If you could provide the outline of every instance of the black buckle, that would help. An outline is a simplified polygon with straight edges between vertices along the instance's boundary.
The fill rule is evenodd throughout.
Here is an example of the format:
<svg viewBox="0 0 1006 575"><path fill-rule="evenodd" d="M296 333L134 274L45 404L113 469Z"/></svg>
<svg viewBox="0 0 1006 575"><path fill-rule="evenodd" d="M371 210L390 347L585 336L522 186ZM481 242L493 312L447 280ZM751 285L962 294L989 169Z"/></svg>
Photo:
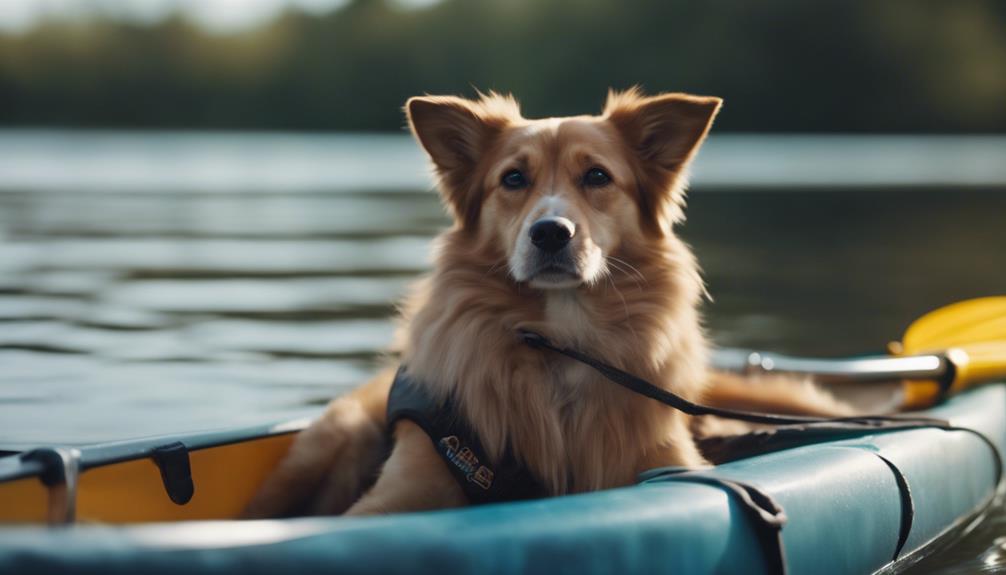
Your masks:
<svg viewBox="0 0 1006 575"><path fill-rule="evenodd" d="M152 456L160 471L163 485L171 501L179 505L186 505L194 495L194 484L192 480L188 449L182 442L174 442L156 448L152 451Z"/></svg>

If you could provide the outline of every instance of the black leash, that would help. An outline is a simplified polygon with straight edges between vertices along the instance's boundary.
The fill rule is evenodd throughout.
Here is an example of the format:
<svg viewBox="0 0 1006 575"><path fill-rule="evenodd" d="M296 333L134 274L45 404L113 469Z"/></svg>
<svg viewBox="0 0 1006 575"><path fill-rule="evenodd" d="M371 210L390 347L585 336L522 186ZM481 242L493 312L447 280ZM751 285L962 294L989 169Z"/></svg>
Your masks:
<svg viewBox="0 0 1006 575"><path fill-rule="evenodd" d="M631 374L574 349L558 347L542 335L532 331L520 330L518 333L526 345L536 349L547 349L585 364L593 368L611 381L636 393L655 400L689 415L698 416L713 416L761 424L782 425L817 423L848 423L860 428L874 428L887 430L923 426L947 427L949 423L943 419L915 416L881 415L841 417L835 418L804 416L788 416L739 410L733 410L698 404Z"/></svg>

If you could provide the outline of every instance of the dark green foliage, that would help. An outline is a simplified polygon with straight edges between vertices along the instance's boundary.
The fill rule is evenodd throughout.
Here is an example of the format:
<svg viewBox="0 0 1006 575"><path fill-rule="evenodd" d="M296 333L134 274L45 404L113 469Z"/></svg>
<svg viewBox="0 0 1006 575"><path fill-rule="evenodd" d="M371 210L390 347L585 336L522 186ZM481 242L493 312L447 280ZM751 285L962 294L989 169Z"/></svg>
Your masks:
<svg viewBox="0 0 1006 575"><path fill-rule="evenodd" d="M515 92L530 116L597 112L608 88L641 84L649 91L676 90L724 96L727 102L718 129L742 131L935 132L994 132L1006 130L1006 5L996 0L819 0L815 2L724 0L686 2L658 0L447 0L428 9L408 11L379 0L358 0L332 14L319 18L291 12L262 29L229 36L212 36L179 18L151 28L121 23L47 24L22 37L0 37L0 125L306 129L311 130L396 130L402 126L400 107L407 96L426 92L473 94L473 87Z"/></svg>

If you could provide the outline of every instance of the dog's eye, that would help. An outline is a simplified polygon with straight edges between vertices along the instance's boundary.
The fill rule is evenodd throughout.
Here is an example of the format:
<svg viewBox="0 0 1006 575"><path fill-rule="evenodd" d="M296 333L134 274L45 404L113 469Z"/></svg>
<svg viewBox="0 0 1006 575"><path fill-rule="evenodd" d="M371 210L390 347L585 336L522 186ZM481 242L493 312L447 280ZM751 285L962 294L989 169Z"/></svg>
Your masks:
<svg viewBox="0 0 1006 575"><path fill-rule="evenodd" d="M501 179L501 183L505 188L513 190L522 189L528 186L528 182L524 175L518 170L511 170L506 172Z"/></svg>
<svg viewBox="0 0 1006 575"><path fill-rule="evenodd" d="M604 170L595 167L590 169L584 174L583 181L584 186L599 187L607 185L611 182L611 178Z"/></svg>

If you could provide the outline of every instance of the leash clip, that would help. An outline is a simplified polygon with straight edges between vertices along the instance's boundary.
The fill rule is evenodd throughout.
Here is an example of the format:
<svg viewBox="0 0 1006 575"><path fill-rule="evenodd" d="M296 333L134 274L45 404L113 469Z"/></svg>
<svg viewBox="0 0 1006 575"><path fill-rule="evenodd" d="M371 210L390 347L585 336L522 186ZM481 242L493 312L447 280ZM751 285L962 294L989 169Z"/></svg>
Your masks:
<svg viewBox="0 0 1006 575"><path fill-rule="evenodd" d="M520 329L517 330L518 336L522 339L523 343L534 349L541 349L549 347L549 342L545 337L538 333L528 330Z"/></svg>

